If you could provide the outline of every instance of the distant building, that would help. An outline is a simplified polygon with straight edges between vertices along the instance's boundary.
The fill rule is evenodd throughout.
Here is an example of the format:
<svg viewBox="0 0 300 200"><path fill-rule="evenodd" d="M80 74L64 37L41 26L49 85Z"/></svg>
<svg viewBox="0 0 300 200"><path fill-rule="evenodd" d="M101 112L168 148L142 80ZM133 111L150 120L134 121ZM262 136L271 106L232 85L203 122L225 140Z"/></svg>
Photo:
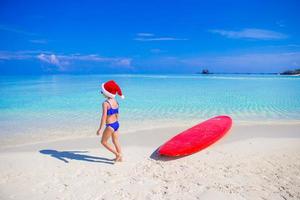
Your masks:
<svg viewBox="0 0 300 200"><path fill-rule="evenodd" d="M211 73L210 73L208 69L203 69L202 72L197 72L197 74L213 74Z"/></svg>

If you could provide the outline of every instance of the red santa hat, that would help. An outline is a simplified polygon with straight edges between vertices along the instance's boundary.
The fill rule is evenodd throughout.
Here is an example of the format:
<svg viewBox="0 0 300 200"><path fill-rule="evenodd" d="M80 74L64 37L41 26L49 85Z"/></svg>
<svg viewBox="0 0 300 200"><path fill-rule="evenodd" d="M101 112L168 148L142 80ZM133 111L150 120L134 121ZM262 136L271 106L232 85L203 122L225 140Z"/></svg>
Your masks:
<svg viewBox="0 0 300 200"><path fill-rule="evenodd" d="M121 89L117 83L115 81L111 80L109 81L108 81L102 84L102 93L108 97L112 98L116 98L115 97L117 93L123 100L125 98L123 94L122 93Z"/></svg>

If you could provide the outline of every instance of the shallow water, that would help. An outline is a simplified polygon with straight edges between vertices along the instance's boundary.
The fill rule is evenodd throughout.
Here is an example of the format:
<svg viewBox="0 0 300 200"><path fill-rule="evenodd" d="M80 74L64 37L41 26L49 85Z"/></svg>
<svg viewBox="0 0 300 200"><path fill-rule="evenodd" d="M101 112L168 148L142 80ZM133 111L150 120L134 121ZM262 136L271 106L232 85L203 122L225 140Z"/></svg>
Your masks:
<svg viewBox="0 0 300 200"><path fill-rule="evenodd" d="M51 134L55 135L66 134L75 135L94 134L99 122L101 111L101 104L104 99L99 93L101 83L108 80L113 79L121 85L126 100L119 100L121 116L121 130L125 132L153 127L172 126L180 124L192 124L216 115L231 115L234 121L279 123L283 121L292 122L300 120L300 77L269 75L141 75L56 75L52 76L0 77L0 123L2 136L13 135Z"/></svg>

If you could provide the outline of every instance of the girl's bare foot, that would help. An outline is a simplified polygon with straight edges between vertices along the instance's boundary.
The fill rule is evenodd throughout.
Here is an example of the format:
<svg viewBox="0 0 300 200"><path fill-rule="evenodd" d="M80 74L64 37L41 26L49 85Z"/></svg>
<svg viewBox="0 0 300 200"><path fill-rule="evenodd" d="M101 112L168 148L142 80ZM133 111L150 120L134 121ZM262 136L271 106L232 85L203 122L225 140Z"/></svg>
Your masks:
<svg viewBox="0 0 300 200"><path fill-rule="evenodd" d="M113 160L116 162L122 162L122 155L121 154L117 154L115 159Z"/></svg>

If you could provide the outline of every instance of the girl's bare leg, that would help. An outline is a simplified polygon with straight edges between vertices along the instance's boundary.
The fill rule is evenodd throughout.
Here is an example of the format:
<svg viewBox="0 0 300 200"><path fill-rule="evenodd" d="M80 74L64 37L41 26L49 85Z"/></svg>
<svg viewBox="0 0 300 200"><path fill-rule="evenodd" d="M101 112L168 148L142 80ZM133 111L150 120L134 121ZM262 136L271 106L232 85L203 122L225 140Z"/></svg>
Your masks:
<svg viewBox="0 0 300 200"><path fill-rule="evenodd" d="M119 140L119 135L117 131L115 132L113 132L112 135L112 141L115 147L118 154L117 156L116 154L116 161L122 161L122 154L120 145Z"/></svg>
<svg viewBox="0 0 300 200"><path fill-rule="evenodd" d="M102 145L107 149L113 153L117 156L118 156L118 152L107 142L108 140L111 136L113 132L113 130L111 128L107 127L106 127L103 133L101 140Z"/></svg>

